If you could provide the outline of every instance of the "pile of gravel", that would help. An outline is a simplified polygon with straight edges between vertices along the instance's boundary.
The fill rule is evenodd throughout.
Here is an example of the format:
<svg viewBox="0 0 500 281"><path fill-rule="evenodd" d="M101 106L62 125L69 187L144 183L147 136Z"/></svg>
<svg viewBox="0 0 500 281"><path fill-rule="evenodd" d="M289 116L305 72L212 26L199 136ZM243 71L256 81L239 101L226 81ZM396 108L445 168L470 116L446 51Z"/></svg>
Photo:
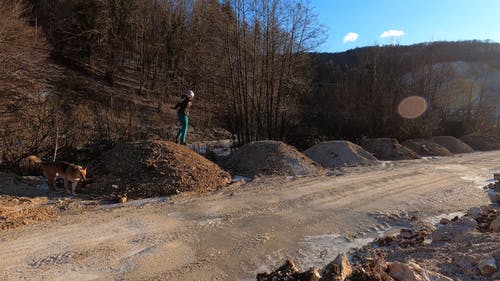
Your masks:
<svg viewBox="0 0 500 281"><path fill-rule="evenodd" d="M390 138L375 138L371 139L365 139L361 141L361 146L366 150L374 155L377 159L382 160L404 160L417 159L421 157L418 154L412 150L400 144L396 139Z"/></svg>
<svg viewBox="0 0 500 281"><path fill-rule="evenodd" d="M451 153L455 154L464 153L469 153L474 152L474 149L470 147L470 146L459 139L451 136L436 136L431 138L432 141L448 149Z"/></svg>
<svg viewBox="0 0 500 281"><path fill-rule="evenodd" d="M284 176L294 176L317 175L323 173L323 169L316 163L310 159L293 147L282 142L276 141L256 141L245 145L240 148L221 163L222 166L233 174L242 176L253 177L257 175Z"/></svg>
<svg viewBox="0 0 500 281"><path fill-rule="evenodd" d="M431 140L419 139L410 139L403 142L401 144L409 148L417 153L422 156L452 156L453 154L445 147Z"/></svg>
<svg viewBox="0 0 500 281"><path fill-rule="evenodd" d="M497 136L479 135L468 135L460 138L460 139L471 147L476 150L482 151L499 150L500 148L500 138L496 137Z"/></svg>
<svg viewBox="0 0 500 281"><path fill-rule="evenodd" d="M304 154L321 165L328 168L333 168L345 166L349 166L368 165L377 162L377 159L370 153L366 151L360 146L348 141L325 141L327 142L322 142L304 151Z"/></svg>

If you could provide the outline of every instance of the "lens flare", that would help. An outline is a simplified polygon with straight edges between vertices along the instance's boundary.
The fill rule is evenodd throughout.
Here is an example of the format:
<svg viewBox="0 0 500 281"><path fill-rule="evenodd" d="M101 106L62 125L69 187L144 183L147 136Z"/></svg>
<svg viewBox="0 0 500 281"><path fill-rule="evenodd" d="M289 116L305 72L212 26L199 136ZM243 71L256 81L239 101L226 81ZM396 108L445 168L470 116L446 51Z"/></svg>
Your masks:
<svg viewBox="0 0 500 281"><path fill-rule="evenodd" d="M401 117L408 119L413 119L417 118L423 114L427 109L427 103L425 99L419 96L410 96L401 101L398 107L398 112Z"/></svg>

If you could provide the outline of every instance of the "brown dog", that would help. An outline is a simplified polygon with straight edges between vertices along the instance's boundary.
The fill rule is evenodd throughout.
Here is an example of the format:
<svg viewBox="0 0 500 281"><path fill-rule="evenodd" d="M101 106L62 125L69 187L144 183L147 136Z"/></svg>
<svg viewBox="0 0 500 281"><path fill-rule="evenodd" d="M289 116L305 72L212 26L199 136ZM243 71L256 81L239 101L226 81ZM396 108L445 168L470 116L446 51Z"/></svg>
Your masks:
<svg viewBox="0 0 500 281"><path fill-rule="evenodd" d="M71 194L76 196L75 189L79 181L86 181L86 169L81 166L62 161L58 161L60 162L42 163L43 174L47 177L49 186L52 191L55 187L55 180L58 176L64 178L64 184L65 190L69 195L69 183L72 182Z"/></svg>

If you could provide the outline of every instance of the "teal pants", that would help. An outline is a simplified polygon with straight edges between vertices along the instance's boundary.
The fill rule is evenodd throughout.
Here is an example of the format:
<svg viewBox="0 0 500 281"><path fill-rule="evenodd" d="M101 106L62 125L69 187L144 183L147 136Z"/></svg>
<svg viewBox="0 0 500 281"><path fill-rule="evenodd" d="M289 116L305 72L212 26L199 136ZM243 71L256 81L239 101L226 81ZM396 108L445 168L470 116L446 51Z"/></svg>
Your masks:
<svg viewBox="0 0 500 281"><path fill-rule="evenodd" d="M186 143L186 139L188 130L188 121L189 119L187 115L182 113L178 113L178 118L181 124L181 126L177 134L176 139L180 141L182 143Z"/></svg>

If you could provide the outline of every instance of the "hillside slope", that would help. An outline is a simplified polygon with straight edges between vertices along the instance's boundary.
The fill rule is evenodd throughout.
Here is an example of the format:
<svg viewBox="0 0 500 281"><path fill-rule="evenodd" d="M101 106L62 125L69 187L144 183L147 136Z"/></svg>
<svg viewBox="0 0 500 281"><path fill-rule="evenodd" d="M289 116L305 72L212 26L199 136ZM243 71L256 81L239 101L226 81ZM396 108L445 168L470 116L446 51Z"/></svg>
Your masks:
<svg viewBox="0 0 500 281"><path fill-rule="evenodd" d="M11 165L26 155L37 154L46 159L52 158L56 140L61 158L90 144L106 142L114 142L155 137L171 139L176 132L177 124L176 112L169 107L177 102L180 96L165 96L161 99L150 96L147 92L140 92L137 86L125 79L118 77L112 87L102 76L84 67L77 66L67 61L55 61L52 57L53 51L51 46L47 43L41 30L29 25L22 18L14 17L0 29L0 98L0 165ZM195 100L190 126L189 141L206 140L231 137L226 131L213 127L211 112L202 98ZM21 11L8 11L15 14Z"/></svg>

